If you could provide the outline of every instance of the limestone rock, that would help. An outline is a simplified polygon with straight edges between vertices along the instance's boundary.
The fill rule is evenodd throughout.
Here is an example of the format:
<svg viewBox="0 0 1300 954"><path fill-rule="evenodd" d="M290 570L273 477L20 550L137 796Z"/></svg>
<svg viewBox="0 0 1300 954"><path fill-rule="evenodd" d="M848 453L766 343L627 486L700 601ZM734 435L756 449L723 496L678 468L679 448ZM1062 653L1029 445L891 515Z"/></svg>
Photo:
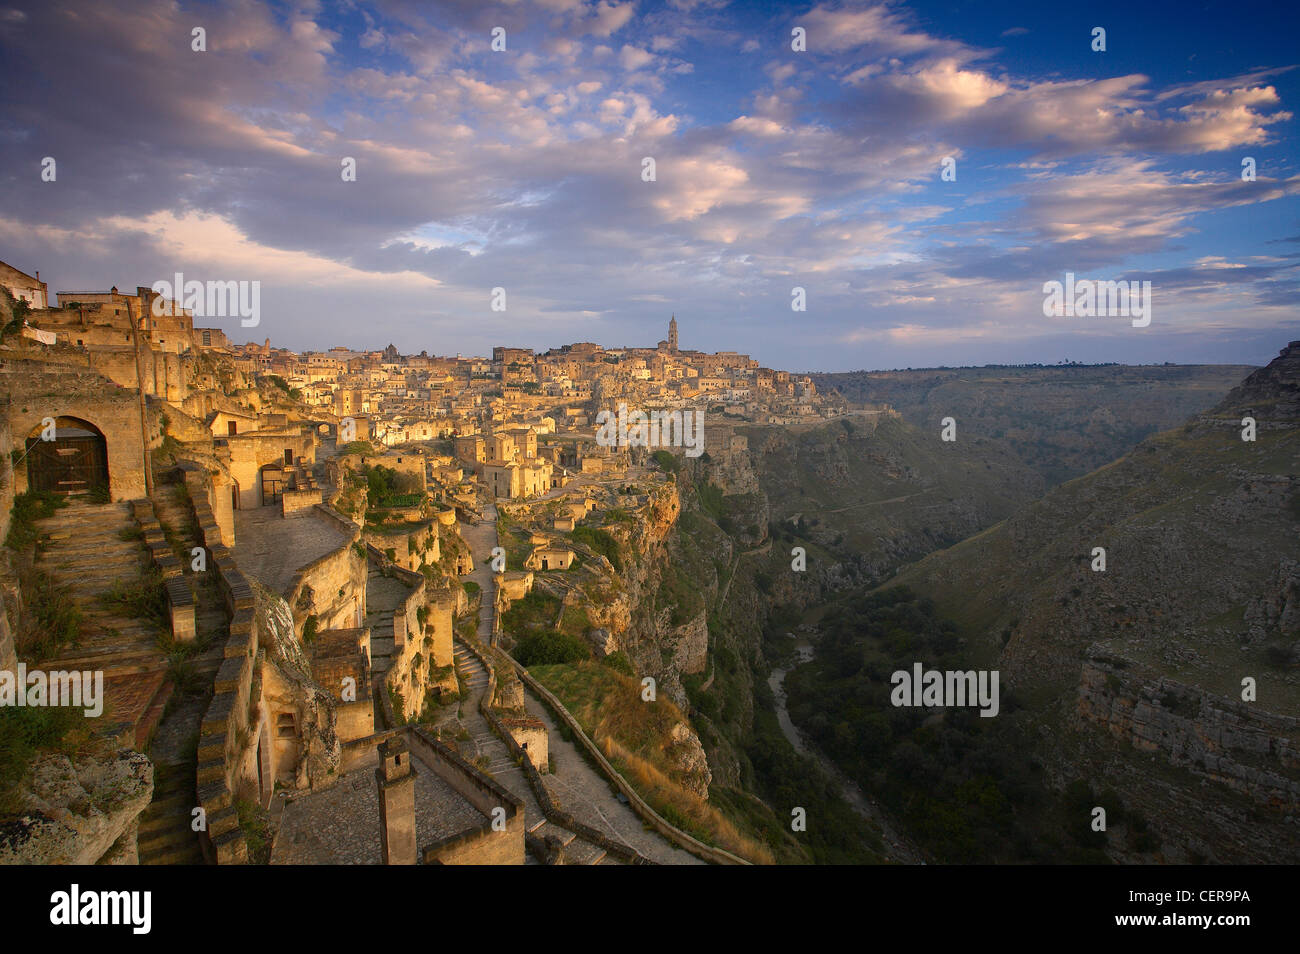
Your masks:
<svg viewBox="0 0 1300 954"><path fill-rule="evenodd" d="M586 638L600 657L609 656L618 650L618 644L607 628L595 628L587 632Z"/></svg>
<svg viewBox="0 0 1300 954"><path fill-rule="evenodd" d="M111 863L132 863L135 837L127 838L131 846L117 844L137 828L139 816L152 800L154 767L145 754L123 749L105 760L84 757L74 760L58 753L41 757L33 767L26 797L26 811L15 819L0 823L0 864L95 864L110 854Z"/></svg>

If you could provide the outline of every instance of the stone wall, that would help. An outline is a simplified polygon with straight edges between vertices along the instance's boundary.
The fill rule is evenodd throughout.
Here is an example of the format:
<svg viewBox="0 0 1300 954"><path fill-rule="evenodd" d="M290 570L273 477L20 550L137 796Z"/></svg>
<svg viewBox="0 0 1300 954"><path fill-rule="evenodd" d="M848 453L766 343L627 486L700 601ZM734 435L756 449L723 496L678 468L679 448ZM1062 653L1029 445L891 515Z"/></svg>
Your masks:
<svg viewBox="0 0 1300 954"><path fill-rule="evenodd" d="M296 629L300 637L308 617L316 617L318 630L356 628L366 614L366 561L352 545L360 535L356 525L338 516L324 506L316 505L310 519L328 519L349 535L345 544L299 568L285 595L286 599L293 612Z"/></svg>
<svg viewBox="0 0 1300 954"><path fill-rule="evenodd" d="M271 465L285 466L285 451L289 451L295 464L300 457L309 465L315 461L315 436L296 427L278 430L261 430L242 435L232 435L216 439L217 446L227 448L229 456L229 470L239 485L240 509L252 509L263 505L261 481L261 468Z"/></svg>
<svg viewBox="0 0 1300 954"><path fill-rule="evenodd" d="M91 372L55 369L33 362L10 360L0 365L0 390L7 394L10 404L2 408L14 442L23 445L28 436L39 433L44 417L70 417L89 422L103 434L107 447L109 487L113 501L122 501L144 497L144 443L155 441L157 434L147 433L142 441L138 396ZM13 472L13 493L22 493L28 489L27 469L21 465Z"/></svg>
<svg viewBox="0 0 1300 954"><path fill-rule="evenodd" d="M220 531L208 502L203 471L187 471L185 477L193 505L200 537L209 555L209 572L217 572L229 619L229 635L223 650L223 660L214 680L214 693L201 723L197 755L198 800L206 815L207 829L200 837L209 860L219 864L247 863L248 847L238 823L235 797L257 783L256 744L261 728L261 707L253 704L256 661L259 645L252 588L233 562L229 551L220 541Z"/></svg>
<svg viewBox="0 0 1300 954"><path fill-rule="evenodd" d="M476 831L444 839L421 849L421 856L425 864L488 864L519 865L524 863L526 818L523 802L507 790L420 728L411 728L407 736L411 750L445 782L488 817L486 823ZM493 829L493 817L500 817L504 809L504 830Z"/></svg>

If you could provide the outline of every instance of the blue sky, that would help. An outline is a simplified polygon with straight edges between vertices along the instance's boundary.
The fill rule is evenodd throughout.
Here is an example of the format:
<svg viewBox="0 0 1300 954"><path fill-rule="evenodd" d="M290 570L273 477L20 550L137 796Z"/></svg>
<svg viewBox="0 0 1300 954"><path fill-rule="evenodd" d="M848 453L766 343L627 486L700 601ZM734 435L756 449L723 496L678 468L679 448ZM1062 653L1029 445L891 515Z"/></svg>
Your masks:
<svg viewBox="0 0 1300 954"><path fill-rule="evenodd" d="M1035 361L1265 362L1299 332L1300 207L1295 114L1300 97L1296 14L1283 5L1211 4L812 3L580 0L300 3L0 3L0 259L51 282L51 291L145 285L171 277L262 282L262 324L253 330L219 317L201 322L296 349L396 345L405 352L484 354L496 343L541 349L572 341L653 346L676 312L684 348L746 350L771 367L826 370ZM1155 319L1143 329L1121 318L1044 318L1042 285L1071 271L1081 278L1151 280ZM357 159L357 182L341 181L342 157ZM806 289L807 312L790 311L792 287ZM44 156L57 159L57 181L40 181ZM506 288L506 312L490 310L492 288ZM506 29L506 52L489 49L493 27ZM207 30L207 52L191 50L193 27ZM807 51L791 50L791 28L806 30ZM641 181L643 157L656 159L656 182ZM1091 50L1093 27L1106 29L1106 52ZM956 159L956 181L940 180L943 158ZM1256 160L1256 181L1242 181L1241 160Z"/></svg>

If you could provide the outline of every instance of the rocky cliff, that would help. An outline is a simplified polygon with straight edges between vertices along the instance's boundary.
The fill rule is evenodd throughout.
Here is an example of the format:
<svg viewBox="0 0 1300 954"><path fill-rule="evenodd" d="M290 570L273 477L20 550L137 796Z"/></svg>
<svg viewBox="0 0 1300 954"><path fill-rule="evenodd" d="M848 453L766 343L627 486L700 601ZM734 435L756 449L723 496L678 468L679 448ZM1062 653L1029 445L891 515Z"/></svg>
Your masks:
<svg viewBox="0 0 1300 954"><path fill-rule="evenodd" d="M136 864L136 839L140 815L149 804L153 793L153 765L143 753L124 750L100 757L48 754L36 760L24 791L24 809L15 817L0 823L0 864Z"/></svg>
<svg viewBox="0 0 1300 954"><path fill-rule="evenodd" d="M1269 366L1253 373L1215 407L1178 429L1153 436L1118 461L1062 486L990 530L921 561L897 578L931 597L966 629L972 659L1000 668L1004 683L1033 704L1043 730L1042 757L1061 782L1080 777L1108 780L1145 810L1160 834L1165 857L1256 861L1300 858L1295 795L1300 782L1294 714L1300 711L1300 638L1296 567L1300 554L1300 343L1294 342ZM1204 820L1229 811L1236 823L1217 831ZM1247 416L1257 419L1253 441L1242 421ZM1254 694L1242 699L1246 679Z"/></svg>

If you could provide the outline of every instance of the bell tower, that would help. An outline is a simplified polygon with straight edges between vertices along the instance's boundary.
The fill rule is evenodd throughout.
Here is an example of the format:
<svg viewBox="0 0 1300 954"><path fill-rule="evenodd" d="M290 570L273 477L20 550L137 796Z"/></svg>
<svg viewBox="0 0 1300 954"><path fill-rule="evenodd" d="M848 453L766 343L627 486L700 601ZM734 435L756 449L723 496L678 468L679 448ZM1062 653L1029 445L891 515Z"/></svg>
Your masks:
<svg viewBox="0 0 1300 954"><path fill-rule="evenodd" d="M668 340L668 347L671 352L676 352L678 349L678 329L675 314L670 317Z"/></svg>

